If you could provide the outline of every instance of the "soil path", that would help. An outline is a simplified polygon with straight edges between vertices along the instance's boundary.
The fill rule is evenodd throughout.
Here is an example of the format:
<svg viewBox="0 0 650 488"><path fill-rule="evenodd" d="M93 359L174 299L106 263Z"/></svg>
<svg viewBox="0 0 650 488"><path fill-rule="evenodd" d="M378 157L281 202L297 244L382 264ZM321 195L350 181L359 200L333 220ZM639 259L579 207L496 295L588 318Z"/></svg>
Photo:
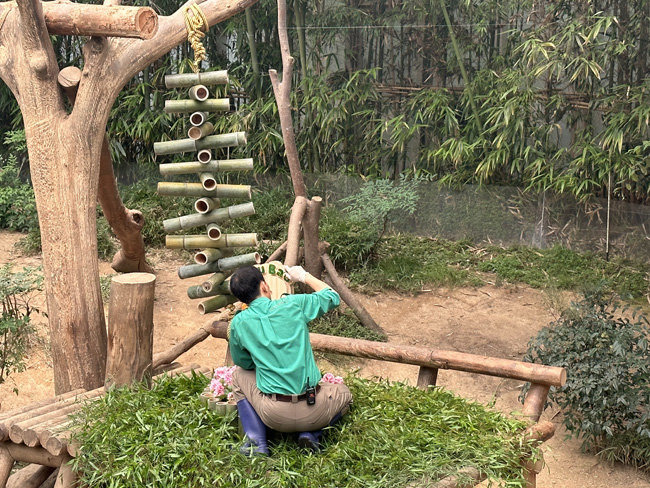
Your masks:
<svg viewBox="0 0 650 488"><path fill-rule="evenodd" d="M390 293L373 297L359 296L374 317L387 332L391 342L460 351L521 360L529 339L554 318L551 304L559 299L526 287L504 287L486 286L478 288L434 289L414 297ZM555 437L548 442L545 457L547 466L538 479L538 488L650 488L650 477L627 467L599 462L595 456L580 453L579 442L565 439L565 433L560 427L561 416L556 411L547 410L543 416L559 425ZM150 253L150 260L157 272L154 345L155 352L168 349L206 323L206 318L198 313L195 303L186 298L186 287L196 283L176 278L176 268L185 262L177 254L162 250ZM43 339L34 344L27 359L27 369L11 376L8 381L0 386L0 412L54 395L51 365L46 345L47 330L45 320L37 315L34 321ZM483 403L493 403L496 409L508 413L521 408L517 400L521 382L465 373L440 371L438 384L462 396ZM360 368L359 373L367 377L380 377L414 383L417 376L417 367L374 361L330 363L321 359L323 369L341 371ZM225 354L225 341L207 339L179 359L184 364L198 363L207 366L222 365ZM40 265L40 257L23 257L13 247L21 234L0 232L0 264L11 263L19 267ZM108 263L100 263L100 274L113 274ZM34 303L44 304L43 294L34 298Z"/></svg>

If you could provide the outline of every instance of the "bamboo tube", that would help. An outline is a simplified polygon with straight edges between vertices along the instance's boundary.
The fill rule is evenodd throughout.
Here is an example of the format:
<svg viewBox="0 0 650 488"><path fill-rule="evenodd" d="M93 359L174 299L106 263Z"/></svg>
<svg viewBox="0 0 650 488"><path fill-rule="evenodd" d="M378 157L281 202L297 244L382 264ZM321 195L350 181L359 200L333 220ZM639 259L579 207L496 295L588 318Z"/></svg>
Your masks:
<svg viewBox="0 0 650 488"><path fill-rule="evenodd" d="M211 273L223 272L232 270L242 266L260 264L261 262L261 257L259 253L255 252L246 254L223 258L213 262L209 262L203 265L198 264L194 264L182 266L178 269L178 275L180 279L184 279L203 275Z"/></svg>
<svg viewBox="0 0 650 488"><path fill-rule="evenodd" d="M221 99L208 99L204 101L186 100L165 100L164 111L166 113L192 113L197 111L204 112L225 112L230 111L230 99L226 98Z"/></svg>
<svg viewBox="0 0 650 488"><path fill-rule="evenodd" d="M206 249L196 253L194 257L196 264L205 264L216 261L221 258L226 257L232 254L231 252L223 252L228 250L222 249Z"/></svg>
<svg viewBox="0 0 650 488"><path fill-rule="evenodd" d="M206 190L201 183L162 182L158 182L157 189L158 194L162 196L188 196L205 197L228 198L236 198L251 199L251 185L245 185L217 184L213 190Z"/></svg>
<svg viewBox="0 0 650 488"><path fill-rule="evenodd" d="M206 298L218 295L231 295L229 284L229 281L226 281L217 286L213 287L210 291L205 291L201 285L197 285L189 287L187 291L188 297L192 299Z"/></svg>
<svg viewBox="0 0 650 488"><path fill-rule="evenodd" d="M209 223L207 227L206 231L209 238L213 240L218 240L221 238L222 232L218 225L214 223Z"/></svg>
<svg viewBox="0 0 650 488"><path fill-rule="evenodd" d="M202 84L208 86L228 84L229 80L227 70L220 70L218 71L214 71L198 73L175 74L167 75L165 77L165 84L166 88L181 88L190 87L197 84Z"/></svg>
<svg viewBox="0 0 650 488"><path fill-rule="evenodd" d="M257 234L253 233L243 233L241 234L223 234L220 240L214 241L203 235L194 235L166 236L166 247L173 249L192 249L215 248L219 249L237 247L254 247L258 245Z"/></svg>
<svg viewBox="0 0 650 488"><path fill-rule="evenodd" d="M188 129L188 136L190 139L197 140L205 137L211 134L214 130L214 126L211 122L207 122L197 127L193 126Z"/></svg>
<svg viewBox="0 0 650 488"><path fill-rule="evenodd" d="M166 176L201 173L203 172L238 171L248 171L254 169L253 159L248 158L246 159L217 160L206 163L196 162L184 162L159 164L159 170L161 175Z"/></svg>
<svg viewBox="0 0 650 488"><path fill-rule="evenodd" d="M205 164L209 163L212 159L212 154L211 150L207 149L203 149L197 152L197 158L200 163Z"/></svg>
<svg viewBox="0 0 650 488"><path fill-rule="evenodd" d="M213 174L209 173L200 173L199 176L201 182L204 189L211 191L215 189L217 184L216 180Z"/></svg>
<svg viewBox="0 0 650 488"><path fill-rule="evenodd" d="M219 272L213 275L201 285L204 291L209 292L213 291L215 289L224 282L225 278L226 278L226 274Z"/></svg>
<svg viewBox="0 0 650 488"><path fill-rule="evenodd" d="M155 155L162 155L187 152L196 151L195 141L192 139L179 139L181 140L176 140L155 142L153 147Z"/></svg>
<svg viewBox="0 0 650 488"><path fill-rule="evenodd" d="M237 298L231 295L218 295L203 302L198 305L199 310L201 314L211 313L237 301Z"/></svg>
<svg viewBox="0 0 650 488"><path fill-rule="evenodd" d="M188 96L193 100L197 101L202 102L208 99L209 95L209 91L205 85L199 85L195 85L191 87L188 91Z"/></svg>
<svg viewBox="0 0 650 488"><path fill-rule="evenodd" d="M190 123L194 126L199 126L203 125L206 121L208 116L207 112L197 112L199 111L192 113L189 118Z"/></svg>
<svg viewBox="0 0 650 488"><path fill-rule="evenodd" d="M217 272L219 269L218 261L213 262L209 262L204 265L194 264L181 266L178 270L178 277L181 279L185 279L203 275Z"/></svg>
<svg viewBox="0 0 650 488"><path fill-rule="evenodd" d="M236 132L232 133L211 135L201 139L181 139L177 140L154 142L154 153L157 155L163 155L199 151L203 149L211 149L227 147L235 147L245 145L247 141L245 132Z"/></svg>
<svg viewBox="0 0 650 488"><path fill-rule="evenodd" d="M207 197L203 197L195 201L194 207L197 212L201 214L205 214L210 212L220 207L220 200Z"/></svg>
<svg viewBox="0 0 650 488"><path fill-rule="evenodd" d="M226 220L253 215L255 212L254 206L252 202L244 203L223 208L219 208L207 213L199 213L163 220L164 231L169 233L209 224L222 222Z"/></svg>

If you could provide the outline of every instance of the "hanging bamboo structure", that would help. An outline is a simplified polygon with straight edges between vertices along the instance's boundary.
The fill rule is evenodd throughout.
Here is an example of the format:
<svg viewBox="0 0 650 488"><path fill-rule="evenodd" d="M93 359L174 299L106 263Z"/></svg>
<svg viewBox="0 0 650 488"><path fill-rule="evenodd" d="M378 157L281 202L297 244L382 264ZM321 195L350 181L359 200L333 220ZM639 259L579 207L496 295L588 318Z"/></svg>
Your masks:
<svg viewBox="0 0 650 488"><path fill-rule="evenodd" d="M197 101L202 102L208 99L209 95L209 91L205 85L193 85L188 91L188 96L193 100Z"/></svg>
<svg viewBox="0 0 650 488"><path fill-rule="evenodd" d="M225 272L233 270L243 266L253 265L261 263L261 255L257 252L227 257L202 265L200 264L193 264L181 266L178 271L178 275L180 279L185 279L208 274L220 272Z"/></svg>
<svg viewBox="0 0 650 488"><path fill-rule="evenodd" d="M206 298L218 295L232 295L229 285L229 281L226 281L216 286L211 290L207 291L200 285L195 285L188 288L187 291L188 298L193 299Z"/></svg>
<svg viewBox="0 0 650 488"><path fill-rule="evenodd" d="M257 233L241 233L239 234L222 234L221 238L216 241L211 239L206 235L192 235L166 236L166 247L172 249L188 249L190 250L208 248L215 248L220 249L238 247L254 247L258 246Z"/></svg>
<svg viewBox="0 0 650 488"><path fill-rule="evenodd" d="M207 149L203 149L197 152L197 160L201 163L205 164L209 163L212 159L212 154L211 150Z"/></svg>
<svg viewBox="0 0 650 488"><path fill-rule="evenodd" d="M212 173L200 173L199 178L201 182L204 189L210 191L214 190L216 188L217 184L215 177Z"/></svg>
<svg viewBox="0 0 650 488"><path fill-rule="evenodd" d="M158 182L157 193L162 196L204 197L223 198L236 198L251 199L251 189L250 185L217 184L213 190L206 190L201 183L162 182Z"/></svg>
<svg viewBox="0 0 650 488"><path fill-rule="evenodd" d="M196 200L194 207L197 212L201 214L205 214L214 210L220 206L220 201L221 200L207 197L203 197Z"/></svg>
<svg viewBox="0 0 650 488"><path fill-rule="evenodd" d="M248 171L253 170L253 160L249 158L245 159L241 159L219 160L211 161L207 163L197 162L184 162L160 164L159 169L161 176L167 176L180 175L207 172Z"/></svg>
<svg viewBox="0 0 650 488"><path fill-rule="evenodd" d="M230 99L226 98L222 99L209 99L202 101L198 101L189 99L179 100L165 100L164 111L166 113L183 113L204 112L227 112L231 110Z"/></svg>
<svg viewBox="0 0 650 488"><path fill-rule="evenodd" d="M167 75L165 77L165 85L167 89L176 88L188 88L200 84L207 86L220 85L226 85L229 81L228 74L226 70L198 73L191 73Z"/></svg>
<svg viewBox="0 0 650 488"><path fill-rule="evenodd" d="M204 149L214 149L228 147L235 147L245 145L247 141L245 132L236 132L234 133L212 135L201 139L183 139L168 141L163 141L154 143L154 151L156 155L162 155L173 154L197 151Z"/></svg>
<svg viewBox="0 0 650 488"><path fill-rule="evenodd" d="M213 223L218 223L230 219L248 216L255 214L254 204L251 202L244 203L223 208L219 208L207 213L200 213L169 219L163 221L164 230L169 233L192 228Z"/></svg>
<svg viewBox="0 0 650 488"><path fill-rule="evenodd" d="M226 274L222 272L217 272L201 284L201 286L205 292L211 292L224 282L226 278Z"/></svg>

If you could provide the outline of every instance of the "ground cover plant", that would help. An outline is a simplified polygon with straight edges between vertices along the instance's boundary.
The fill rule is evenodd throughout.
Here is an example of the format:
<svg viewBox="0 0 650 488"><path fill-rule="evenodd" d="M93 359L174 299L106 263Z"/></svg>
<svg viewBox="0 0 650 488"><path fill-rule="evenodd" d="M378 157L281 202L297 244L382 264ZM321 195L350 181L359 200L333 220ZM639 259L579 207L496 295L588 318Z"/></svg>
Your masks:
<svg viewBox="0 0 650 488"><path fill-rule="evenodd" d="M397 487L428 477L435 479L472 464L492 477L505 479L509 486L523 486L522 474L518 462L523 450L518 438L524 423L508 419L477 404L461 399L442 389L421 390L398 383L375 382L353 378L347 380L355 399L352 409L342 422L329 431L321 455L308 455L298 450L294 441L286 436L274 436L271 441L272 457L248 459L231 449L240 442L233 416L219 417L200 404L199 394L208 383L208 378L201 375L161 378L150 391L142 386L110 390L103 398L86 406L75 421L82 454L73 461L88 486L134 488L154 486L158 488L253 486L278 487Z"/></svg>

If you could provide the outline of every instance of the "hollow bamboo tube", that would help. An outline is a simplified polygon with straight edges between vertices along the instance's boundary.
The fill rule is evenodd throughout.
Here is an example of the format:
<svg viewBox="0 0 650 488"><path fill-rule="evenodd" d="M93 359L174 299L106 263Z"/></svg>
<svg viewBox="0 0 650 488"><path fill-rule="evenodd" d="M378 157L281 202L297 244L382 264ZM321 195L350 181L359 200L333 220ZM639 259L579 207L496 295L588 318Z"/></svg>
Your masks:
<svg viewBox="0 0 650 488"><path fill-rule="evenodd" d="M223 258L213 262L209 262L203 265L195 264L181 266L178 270L178 275L180 279L185 279L212 273L223 272L232 270L242 266L260 264L262 259L258 252L246 254Z"/></svg>
<svg viewBox="0 0 650 488"><path fill-rule="evenodd" d="M190 127L188 130L188 136L190 139L197 140L205 137L211 134L214 130L214 126L211 122L207 122L197 127Z"/></svg>
<svg viewBox="0 0 650 488"><path fill-rule="evenodd" d="M199 126L203 125L206 121L208 116L207 112L197 112L199 111L192 113L189 118L190 123L194 126Z"/></svg>
<svg viewBox="0 0 650 488"><path fill-rule="evenodd" d="M188 297L192 299L206 298L218 295L231 295L231 293L228 280L215 287L209 292L204 290L201 285L197 285L189 287L187 291Z"/></svg>
<svg viewBox="0 0 650 488"><path fill-rule="evenodd" d="M207 197L203 197L195 201L194 207L196 211L200 214L205 214L210 212L220 207L220 200Z"/></svg>
<svg viewBox="0 0 650 488"><path fill-rule="evenodd" d="M228 84L229 80L227 70L219 70L217 71L213 71L198 73L172 74L165 76L165 84L166 88L184 88L199 84L208 86Z"/></svg>
<svg viewBox="0 0 650 488"><path fill-rule="evenodd" d="M181 140L176 140L155 142L153 147L155 155L164 155L168 154L189 152L197 150L195 144L195 140L191 139L179 139Z"/></svg>
<svg viewBox="0 0 650 488"><path fill-rule="evenodd" d="M254 206L252 202L245 203L222 208L218 208L207 213L198 213L164 220L163 223L164 230L169 233L181 230L188 229L199 226L222 222L226 220L253 215L255 212Z"/></svg>
<svg viewBox="0 0 650 488"><path fill-rule="evenodd" d="M157 155L163 155L199 151L205 149L211 149L227 147L235 147L245 145L247 141L245 132L236 132L232 133L211 135L204 138L195 140L190 138L177 140L154 142L154 153Z"/></svg>
<svg viewBox="0 0 650 488"><path fill-rule="evenodd" d="M199 176L201 182L204 189L211 191L215 189L217 184L216 180L213 174L209 173L200 173Z"/></svg>
<svg viewBox="0 0 650 488"><path fill-rule="evenodd" d="M243 233L241 234L223 234L221 238L217 241L212 240L204 235L194 235L166 236L166 247L172 249L192 249L215 248L219 249L235 247L254 247L258 245L257 234L253 233Z"/></svg>
<svg viewBox="0 0 650 488"><path fill-rule="evenodd" d="M212 154L211 150L207 149L203 149L197 152L197 158L200 163L205 164L211 162L212 158Z"/></svg>
<svg viewBox="0 0 650 488"><path fill-rule="evenodd" d="M191 113L199 111L202 112L225 112L230 111L230 99L226 98L221 99L208 99L203 101L187 100L165 100L164 111L166 113Z"/></svg>
<svg viewBox="0 0 650 488"><path fill-rule="evenodd" d="M205 85L199 85L195 85L191 87L188 91L188 96L193 100L197 101L202 102L208 99L209 95L209 91Z"/></svg>
<svg viewBox="0 0 650 488"><path fill-rule="evenodd" d="M185 196L227 198L236 198L251 199L251 185L245 185L217 184L213 190L206 190L201 183L162 182L158 182L157 189L158 194L162 196Z"/></svg>
<svg viewBox="0 0 650 488"><path fill-rule="evenodd" d="M237 301L237 298L231 295L218 295L202 302L198 306L199 310L201 314L211 313Z"/></svg>
<svg viewBox="0 0 650 488"><path fill-rule="evenodd" d="M209 238L213 240L217 240L221 238L222 232L218 225L214 223L211 223L207 225L207 227L206 232Z"/></svg>
<svg viewBox="0 0 650 488"><path fill-rule="evenodd" d="M206 163L196 162L184 162L159 164L159 170L161 175L168 176L186 174L193 174L205 172L236 171L249 171L254 169L253 159L248 158L246 159L217 160Z"/></svg>
<svg viewBox="0 0 650 488"><path fill-rule="evenodd" d="M226 273L218 272L213 275L201 285L204 291L209 292L213 291L215 289L224 282L226 277Z"/></svg>
<svg viewBox="0 0 650 488"><path fill-rule="evenodd" d="M231 255L233 253L227 252L222 252L226 250L216 249L206 249L196 253L194 257L196 264L201 264L201 265L216 261L224 257Z"/></svg>

